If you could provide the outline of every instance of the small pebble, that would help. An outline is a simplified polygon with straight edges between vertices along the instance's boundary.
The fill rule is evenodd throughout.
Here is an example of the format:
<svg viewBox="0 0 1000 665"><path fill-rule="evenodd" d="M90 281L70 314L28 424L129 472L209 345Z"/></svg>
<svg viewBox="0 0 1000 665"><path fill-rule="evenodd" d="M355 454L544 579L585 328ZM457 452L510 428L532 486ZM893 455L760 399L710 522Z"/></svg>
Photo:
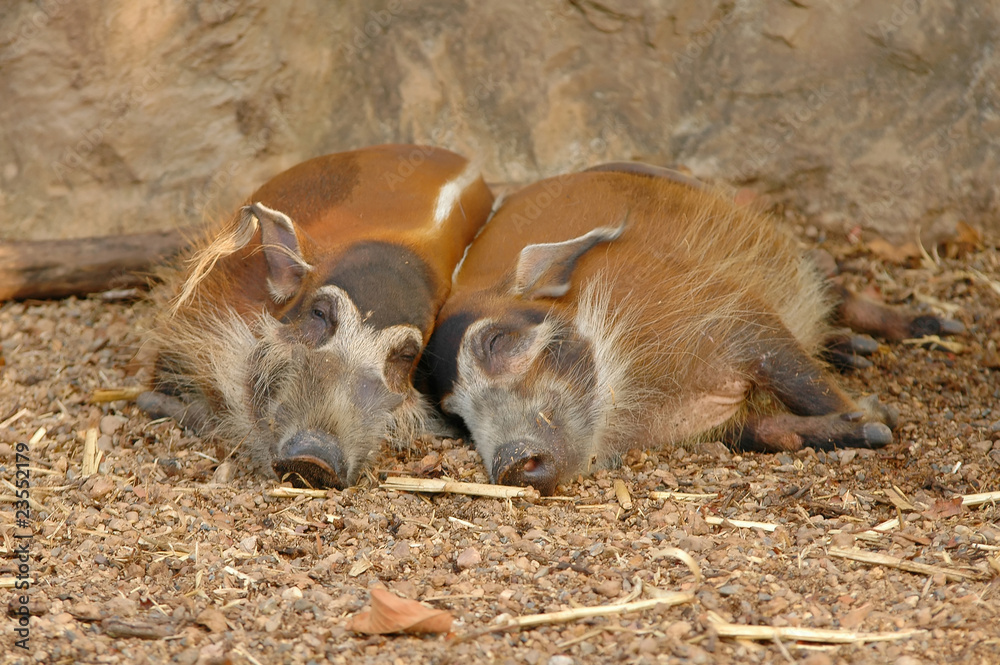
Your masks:
<svg viewBox="0 0 1000 665"><path fill-rule="evenodd" d="M456 561L458 568L464 570L474 568L480 564L482 560L482 558L478 550L473 547L468 547L459 554Z"/></svg>

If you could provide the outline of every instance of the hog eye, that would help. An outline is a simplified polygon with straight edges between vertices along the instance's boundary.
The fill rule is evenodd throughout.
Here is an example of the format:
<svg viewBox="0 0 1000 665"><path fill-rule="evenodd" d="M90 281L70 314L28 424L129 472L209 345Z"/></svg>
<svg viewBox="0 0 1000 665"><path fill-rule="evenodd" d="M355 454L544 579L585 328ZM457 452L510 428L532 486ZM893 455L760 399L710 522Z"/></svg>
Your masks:
<svg viewBox="0 0 1000 665"><path fill-rule="evenodd" d="M334 335L338 326L336 301L325 298L319 298L301 315L295 326L296 333L300 341L310 345L318 346L324 343Z"/></svg>
<svg viewBox="0 0 1000 665"><path fill-rule="evenodd" d="M505 334L501 331L494 331L489 337L487 343L487 348L490 354L495 354L500 348L502 339Z"/></svg>

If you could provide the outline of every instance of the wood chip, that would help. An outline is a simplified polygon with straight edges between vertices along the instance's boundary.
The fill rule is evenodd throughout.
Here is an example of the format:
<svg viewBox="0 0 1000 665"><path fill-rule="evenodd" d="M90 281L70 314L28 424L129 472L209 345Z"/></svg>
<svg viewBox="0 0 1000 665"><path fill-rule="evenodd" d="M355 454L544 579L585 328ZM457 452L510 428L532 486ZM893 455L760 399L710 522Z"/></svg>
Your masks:
<svg viewBox="0 0 1000 665"><path fill-rule="evenodd" d="M961 571L956 569L915 562L883 554L856 549L828 548L829 555L870 564L882 565L910 572L929 575L942 574L948 576L954 581L960 581L964 579L982 579L979 573Z"/></svg>
<svg viewBox="0 0 1000 665"><path fill-rule="evenodd" d="M0 589L5 588L14 588L18 581L19 581L17 577L11 576L6 576L4 577L0 577ZM32 578L28 578L29 585L34 585L36 579Z"/></svg>
<svg viewBox="0 0 1000 665"><path fill-rule="evenodd" d="M100 460L104 453L97 448L98 432L97 428L92 428L87 430L84 443L81 467L81 475L85 477L90 476L98 472Z"/></svg>
<svg viewBox="0 0 1000 665"><path fill-rule="evenodd" d="M99 389L94 390L88 401L93 404L98 404L116 401L135 401L141 393L148 391L142 387L127 387L125 388Z"/></svg>
<svg viewBox="0 0 1000 665"><path fill-rule="evenodd" d="M901 510L910 511L916 510L913 504L909 502L901 490L894 486L892 486L885 491L885 496L893 505Z"/></svg>
<svg viewBox="0 0 1000 665"><path fill-rule="evenodd" d="M775 524L735 519L722 518L710 515L704 518L705 522L709 524L727 526L739 528L754 528L761 529L768 532L772 532L776 530L778 525Z"/></svg>
<svg viewBox="0 0 1000 665"><path fill-rule="evenodd" d="M18 420L29 413L28 408L23 408L11 416L0 423L0 429L3 429L13 424Z"/></svg>
<svg viewBox="0 0 1000 665"><path fill-rule="evenodd" d="M631 510L633 506L632 498L628 489L623 480L619 479L614 479L614 489L616 497L622 509L627 510Z"/></svg>
<svg viewBox="0 0 1000 665"><path fill-rule="evenodd" d="M538 498L538 492L532 487L518 487L477 483L470 483L440 479L415 478L407 477L389 477L379 487L383 489L414 492L445 493L450 493L495 498Z"/></svg>
<svg viewBox="0 0 1000 665"><path fill-rule="evenodd" d="M297 498L302 496L316 498L327 498L330 494L331 490L325 490L305 488L279 487L266 490L265 494L270 497L277 498Z"/></svg>
<svg viewBox="0 0 1000 665"><path fill-rule="evenodd" d="M707 501L714 499L718 497L718 493L689 493L669 491L652 491L648 493L648 498L656 500L670 500L686 502Z"/></svg>
<svg viewBox="0 0 1000 665"><path fill-rule="evenodd" d="M926 347L930 349L942 350L956 354L963 353L966 347L960 342L952 340L945 340L936 335L927 335L922 337L902 340L903 344Z"/></svg>
<svg viewBox="0 0 1000 665"><path fill-rule="evenodd" d="M962 495L962 505L969 506L977 506L990 503L1000 503L1000 491L991 492L976 494Z"/></svg>

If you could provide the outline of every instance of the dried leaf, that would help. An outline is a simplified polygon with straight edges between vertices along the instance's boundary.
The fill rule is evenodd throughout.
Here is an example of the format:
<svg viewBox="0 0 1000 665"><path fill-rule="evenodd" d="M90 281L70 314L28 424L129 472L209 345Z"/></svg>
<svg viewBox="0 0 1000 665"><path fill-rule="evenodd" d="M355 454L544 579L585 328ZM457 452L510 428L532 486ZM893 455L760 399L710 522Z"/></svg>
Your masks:
<svg viewBox="0 0 1000 665"><path fill-rule="evenodd" d="M944 240L940 243L939 249L939 253L948 258L960 258L983 247L983 241L981 232L963 221L960 221L956 224L955 235Z"/></svg>
<svg viewBox="0 0 1000 665"><path fill-rule="evenodd" d="M200 613L195 620L195 623L203 626L213 633L223 632L228 630L228 623L222 612L216 609L211 608L207 608Z"/></svg>
<svg viewBox="0 0 1000 665"><path fill-rule="evenodd" d="M852 630L858 627L866 619L873 609L872 605L869 603L854 609L846 613L840 620L840 626L845 629Z"/></svg>
<svg viewBox="0 0 1000 665"><path fill-rule="evenodd" d="M912 261L920 258L921 254L919 247L914 242L910 241L900 246L896 246L881 238L876 238L867 243L869 251L884 262L896 264L906 264Z"/></svg>
<svg viewBox="0 0 1000 665"><path fill-rule="evenodd" d="M930 519L936 519L954 516L961 514L963 500L961 496L956 496L950 499L942 499L937 501L927 510L920 513L924 516Z"/></svg>
<svg viewBox="0 0 1000 665"><path fill-rule="evenodd" d="M357 614L351 618L346 627L350 631L369 634L416 633L450 633L453 618L450 612L429 607L417 601L401 598L383 588L376 587L371 590L371 609Z"/></svg>
<svg viewBox="0 0 1000 665"><path fill-rule="evenodd" d="M442 461L440 454L432 451L426 455L418 462L414 466L411 472L416 476L422 477L440 474Z"/></svg>

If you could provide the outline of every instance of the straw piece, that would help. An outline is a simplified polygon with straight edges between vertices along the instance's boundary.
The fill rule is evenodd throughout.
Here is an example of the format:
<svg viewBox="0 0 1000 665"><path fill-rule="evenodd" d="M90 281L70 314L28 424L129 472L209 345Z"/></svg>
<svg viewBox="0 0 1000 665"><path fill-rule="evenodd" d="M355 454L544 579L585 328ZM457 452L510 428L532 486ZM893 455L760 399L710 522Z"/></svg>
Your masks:
<svg viewBox="0 0 1000 665"><path fill-rule="evenodd" d="M506 623L477 630L455 639L459 642L467 641L488 633L505 632L543 625L564 623L581 619L616 615L640 611L660 606L672 606L693 601L695 594L678 592L662 592L662 596L655 598L632 602L600 606L575 608L561 611L517 617Z"/></svg>
<svg viewBox="0 0 1000 665"><path fill-rule="evenodd" d="M317 498L327 498L329 495L329 490L324 490L307 488L275 487L265 491L266 495L273 498L296 498L302 496Z"/></svg>
<svg viewBox="0 0 1000 665"><path fill-rule="evenodd" d="M91 395L89 402L93 404L97 404L118 401L133 401L137 399L140 394L148 390L142 387L126 387L124 388L96 389Z"/></svg>
<svg viewBox="0 0 1000 665"><path fill-rule="evenodd" d="M971 506L976 506L988 503L1000 503L1000 491L994 491L996 492L991 492L976 494L962 495L962 505Z"/></svg>
<svg viewBox="0 0 1000 665"><path fill-rule="evenodd" d="M960 571L956 569L915 562L883 554L864 551L859 549L829 548L828 553L833 556L866 563L891 567L910 572L929 575L942 574L948 576L954 581L960 581L964 579L979 579L983 577L977 573Z"/></svg>
<svg viewBox="0 0 1000 665"><path fill-rule="evenodd" d="M718 497L718 493L689 493L669 491L651 491L648 495L649 499L660 500L667 500L671 499L677 501L704 501L714 499Z"/></svg>
<svg viewBox="0 0 1000 665"><path fill-rule="evenodd" d="M87 430L84 444L81 468L81 475L86 477L97 473L102 455L102 452L97 448L98 431L95 427Z"/></svg>
<svg viewBox="0 0 1000 665"><path fill-rule="evenodd" d="M714 525L720 525L741 528L757 528L771 533L777 529L778 525L769 523L722 518L709 515L704 518L706 523Z"/></svg>
<svg viewBox="0 0 1000 665"><path fill-rule="evenodd" d="M535 489L528 487L517 487L476 483L470 483L440 479L401 477L388 477L379 488L400 491L439 493L451 493L496 498L537 498L538 494Z"/></svg>
<svg viewBox="0 0 1000 665"><path fill-rule="evenodd" d="M708 618L719 637L726 637L767 641L780 640L790 640L810 642L846 644L907 639L927 633L925 630L907 630L895 632L863 633L847 630L817 629L787 626L783 627L739 625L724 621L715 612L710 612Z"/></svg>

